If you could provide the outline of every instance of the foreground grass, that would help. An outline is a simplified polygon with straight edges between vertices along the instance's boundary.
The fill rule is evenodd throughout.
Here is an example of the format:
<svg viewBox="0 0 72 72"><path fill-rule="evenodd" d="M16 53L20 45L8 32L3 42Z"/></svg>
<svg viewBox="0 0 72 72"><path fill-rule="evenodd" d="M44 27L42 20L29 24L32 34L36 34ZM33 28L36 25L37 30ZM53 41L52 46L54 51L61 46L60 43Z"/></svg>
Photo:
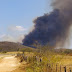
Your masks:
<svg viewBox="0 0 72 72"><path fill-rule="evenodd" d="M67 67L67 71L69 71L72 65L72 56L66 56L66 55L65 56L62 56L60 55L60 57L61 59L54 63L54 64L50 63L50 67L47 66L47 62L45 60L43 62L34 62L34 63L30 63L30 65L28 65L25 69L26 70L26 72L51 72L51 71L56 72L56 65L57 65L57 72L60 72L60 66L61 66L61 70L62 70L62 72L64 72L64 68L65 66ZM57 55L56 55L57 58ZM59 56L59 55L58 56ZM59 58L59 57L58 58Z"/></svg>
<svg viewBox="0 0 72 72"><path fill-rule="evenodd" d="M57 70L59 72L60 72L60 65L62 69L61 68L62 72L64 72L64 67L67 66L68 68L67 69L69 72L69 69L72 64L72 56L68 54L60 53L56 53L52 50L44 49L43 49L40 54L40 51L33 52L33 50L31 53L30 51L32 50L26 50L30 52L28 52L23 52L25 51L21 52L22 51L14 52L8 52L4 54L15 54L13 55L19 54L23 54L24 53L24 56L28 57L27 61L25 62L24 60L21 64L16 70L12 71L13 72L52 72L53 69L53 72L57 72L56 71L56 64L58 69ZM41 62L38 60L37 61L33 59L33 56L35 56L39 57L39 59L42 58L42 61ZM23 56L19 57L21 59L24 57L21 57Z"/></svg>
<svg viewBox="0 0 72 72"><path fill-rule="evenodd" d="M64 65L72 65L72 56L64 56L62 60L61 58L61 62L60 60L59 64Z"/></svg>

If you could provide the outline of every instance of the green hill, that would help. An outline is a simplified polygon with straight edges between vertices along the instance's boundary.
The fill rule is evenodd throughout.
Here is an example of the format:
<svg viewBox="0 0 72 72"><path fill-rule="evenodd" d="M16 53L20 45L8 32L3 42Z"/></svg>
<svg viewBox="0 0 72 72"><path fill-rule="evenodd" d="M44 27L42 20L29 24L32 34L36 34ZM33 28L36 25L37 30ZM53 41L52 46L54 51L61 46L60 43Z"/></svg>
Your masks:
<svg viewBox="0 0 72 72"><path fill-rule="evenodd" d="M31 48L26 46L20 44L20 43L9 42L3 41L5 42L0 42L0 52L6 51L7 52L18 51L19 49L26 48Z"/></svg>

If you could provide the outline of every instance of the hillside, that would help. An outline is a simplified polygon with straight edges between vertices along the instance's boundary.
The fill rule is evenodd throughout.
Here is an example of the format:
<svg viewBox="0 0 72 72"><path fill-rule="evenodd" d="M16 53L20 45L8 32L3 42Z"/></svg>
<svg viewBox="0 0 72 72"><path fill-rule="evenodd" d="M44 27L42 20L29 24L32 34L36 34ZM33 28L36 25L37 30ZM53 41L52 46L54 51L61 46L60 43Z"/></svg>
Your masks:
<svg viewBox="0 0 72 72"><path fill-rule="evenodd" d="M31 48L26 46L20 44L20 43L8 42L4 41L6 42L0 42L0 52L7 51L18 51L19 49L26 48Z"/></svg>

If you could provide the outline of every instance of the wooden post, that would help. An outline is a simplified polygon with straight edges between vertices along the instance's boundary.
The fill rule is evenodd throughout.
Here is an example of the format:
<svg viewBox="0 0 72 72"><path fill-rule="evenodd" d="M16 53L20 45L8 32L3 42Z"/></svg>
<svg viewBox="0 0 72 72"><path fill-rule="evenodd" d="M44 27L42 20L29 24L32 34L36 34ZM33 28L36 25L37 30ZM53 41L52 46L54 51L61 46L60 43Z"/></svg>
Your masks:
<svg viewBox="0 0 72 72"><path fill-rule="evenodd" d="M47 72L48 72L48 62L46 68Z"/></svg>
<svg viewBox="0 0 72 72"><path fill-rule="evenodd" d="M57 63L56 65L56 72L57 72Z"/></svg>
<svg viewBox="0 0 72 72"><path fill-rule="evenodd" d="M71 68L70 67L70 72L71 72Z"/></svg>
<svg viewBox="0 0 72 72"><path fill-rule="evenodd" d="M34 67L32 67L33 71L34 72Z"/></svg>
<svg viewBox="0 0 72 72"><path fill-rule="evenodd" d="M66 65L64 68L65 72L66 72Z"/></svg>
<svg viewBox="0 0 72 72"><path fill-rule="evenodd" d="M53 72L53 62L52 64L52 72Z"/></svg>
<svg viewBox="0 0 72 72"><path fill-rule="evenodd" d="M61 65L60 67L60 72L61 72Z"/></svg>

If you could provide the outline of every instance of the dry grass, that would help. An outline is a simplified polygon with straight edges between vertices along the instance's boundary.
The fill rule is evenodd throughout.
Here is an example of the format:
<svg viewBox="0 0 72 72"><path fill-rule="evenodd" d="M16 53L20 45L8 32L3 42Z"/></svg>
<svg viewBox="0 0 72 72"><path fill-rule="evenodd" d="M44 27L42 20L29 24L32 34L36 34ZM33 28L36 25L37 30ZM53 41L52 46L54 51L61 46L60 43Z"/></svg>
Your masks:
<svg viewBox="0 0 72 72"><path fill-rule="evenodd" d="M60 62L61 65L72 65L72 56L64 56L62 60Z"/></svg>
<svg viewBox="0 0 72 72"><path fill-rule="evenodd" d="M61 68L61 72L65 72L64 68L66 65L66 68L67 72L70 72L70 68L72 71L72 56L65 56L67 55L63 56L63 57L57 64L57 72L60 72L60 66ZM54 67L54 71L56 71L56 64L52 67Z"/></svg>
<svg viewBox="0 0 72 72"><path fill-rule="evenodd" d="M0 63L1 63L4 57L0 57Z"/></svg>
<svg viewBox="0 0 72 72"><path fill-rule="evenodd" d="M25 56L31 57L34 56L34 53L30 52L25 52Z"/></svg>
<svg viewBox="0 0 72 72"><path fill-rule="evenodd" d="M20 51L17 51L13 52L8 52L5 54L12 54L23 53Z"/></svg>
<svg viewBox="0 0 72 72"><path fill-rule="evenodd" d="M13 71L11 72L26 72L26 71L19 68Z"/></svg>
<svg viewBox="0 0 72 72"><path fill-rule="evenodd" d="M25 63L24 61L18 68L12 71L13 72L26 72L25 69L27 65L26 61Z"/></svg>
<svg viewBox="0 0 72 72"><path fill-rule="evenodd" d="M58 68L58 72L60 71L60 64L62 68L61 69L62 71L60 72L64 72L64 66L67 66L67 70L68 72L71 66L72 69L72 56L66 55L68 56L64 55L63 56L61 55L56 55L56 57L62 57L62 59L57 63L58 67L57 68ZM24 62L15 70L11 72L26 72L25 69L28 64L25 63L27 62ZM25 52L25 55L28 56L34 56L34 53L30 52ZM5 54L14 54L21 53L23 52L8 52ZM0 57L0 61L1 61L3 57ZM54 66L56 71L56 65L56 64Z"/></svg>

